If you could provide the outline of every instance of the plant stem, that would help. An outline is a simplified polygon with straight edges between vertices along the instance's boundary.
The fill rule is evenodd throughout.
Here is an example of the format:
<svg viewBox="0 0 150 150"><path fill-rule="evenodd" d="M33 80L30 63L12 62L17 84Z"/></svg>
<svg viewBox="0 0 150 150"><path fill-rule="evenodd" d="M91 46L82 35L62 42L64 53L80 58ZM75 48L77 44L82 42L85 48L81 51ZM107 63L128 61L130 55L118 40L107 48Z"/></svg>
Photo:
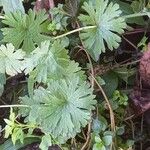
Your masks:
<svg viewBox="0 0 150 150"><path fill-rule="evenodd" d="M77 28L77 29L70 31L61 35L57 36L53 38L54 40L64 37L73 33L78 32L84 30L93 29L97 27L98 26L87 26L85 27Z"/></svg>
<svg viewBox="0 0 150 150"><path fill-rule="evenodd" d="M20 107L29 108L31 106L25 105L0 105L0 108L10 108L14 107L12 108L16 107Z"/></svg>
<svg viewBox="0 0 150 150"><path fill-rule="evenodd" d="M141 13L136 13L128 15L122 16L122 17L126 19L138 17L145 16L147 16L149 12L145 12Z"/></svg>
<svg viewBox="0 0 150 150"><path fill-rule="evenodd" d="M92 77L99 88L106 102L110 112L110 117L111 125L111 129L114 133L116 129L115 128L115 119L113 110L111 105L103 89L96 79L94 79L96 78L92 76L92 73L91 75Z"/></svg>

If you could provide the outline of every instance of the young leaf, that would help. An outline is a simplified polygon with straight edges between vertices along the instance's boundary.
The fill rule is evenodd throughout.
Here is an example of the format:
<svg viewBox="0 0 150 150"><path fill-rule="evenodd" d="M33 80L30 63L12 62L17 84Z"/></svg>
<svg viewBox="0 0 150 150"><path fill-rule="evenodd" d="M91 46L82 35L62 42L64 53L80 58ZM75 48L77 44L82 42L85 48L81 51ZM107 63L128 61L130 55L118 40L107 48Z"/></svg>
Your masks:
<svg viewBox="0 0 150 150"><path fill-rule="evenodd" d="M2 45L0 47L0 73L5 74L5 72L9 75L13 76L17 74L22 72L23 68L22 67L23 63L22 59L24 58L25 54L21 49L17 50L15 50L14 46L11 44L6 44L6 46Z"/></svg>
<svg viewBox="0 0 150 150"><path fill-rule="evenodd" d="M5 20L3 20L3 23L10 27L6 27L2 29L4 36L4 37L3 41L12 43L15 47L16 48L22 47L23 50L29 52L30 52L35 48L35 44L41 45L40 44L41 42L47 40L48 38L48 37L42 34L43 30L42 26L44 21L47 19L47 14L46 16L45 11L41 11L36 14L35 13L34 11L30 10L29 11L27 16L27 14L23 14L20 12L8 13L10 14L5 15Z"/></svg>
<svg viewBox="0 0 150 150"><path fill-rule="evenodd" d="M124 30L122 30L126 28L126 24L124 18L120 17L118 16L120 16L122 12L119 10L119 6L118 4L108 3L108 0L96 0L93 2L89 1L89 3L85 2L83 6L83 8L87 13L87 15L81 14L79 17L80 21L82 22L84 26L90 26L88 25L96 26L96 28L85 30L80 34L80 36L84 43L84 45L94 60L96 61L99 59L99 55L103 52L105 52L105 42L110 50L113 50L114 48L118 48L119 44L120 41L121 43L121 39L119 35L117 34L121 34L125 31Z"/></svg>
<svg viewBox="0 0 150 150"><path fill-rule="evenodd" d="M11 136L13 144L15 145L17 140L19 140L23 145L24 138L24 134L21 128L14 128L13 133Z"/></svg>
<svg viewBox="0 0 150 150"><path fill-rule="evenodd" d="M48 150L49 146L53 145L52 144L52 140L50 135L44 135L42 138L42 142L40 143L39 148L42 150Z"/></svg>
<svg viewBox="0 0 150 150"><path fill-rule="evenodd" d="M65 30L67 25L68 25L67 22L68 16L66 15L67 13L63 10L63 6L62 4L58 4L58 6L51 9L50 12L53 17L52 18L52 22L49 24L48 29L48 30L53 31L58 30L62 31Z"/></svg>
<svg viewBox="0 0 150 150"><path fill-rule="evenodd" d="M75 136L80 130L81 127L85 127L88 123L91 117L91 110L95 108L93 106L96 102L97 101L93 100L96 96L92 95L92 90L86 82L82 82L82 84L79 83L79 78L78 78L74 76L71 80L64 80L64 79L57 81L52 81L49 84L47 89L40 87L34 91L34 95L32 99L26 96L26 97L21 98L22 104L28 105L31 106L31 109L25 109L19 108L22 110L20 111L23 116L27 115L30 122L36 122L44 133L51 134L53 138L57 138L57 140L61 143L70 138Z"/></svg>

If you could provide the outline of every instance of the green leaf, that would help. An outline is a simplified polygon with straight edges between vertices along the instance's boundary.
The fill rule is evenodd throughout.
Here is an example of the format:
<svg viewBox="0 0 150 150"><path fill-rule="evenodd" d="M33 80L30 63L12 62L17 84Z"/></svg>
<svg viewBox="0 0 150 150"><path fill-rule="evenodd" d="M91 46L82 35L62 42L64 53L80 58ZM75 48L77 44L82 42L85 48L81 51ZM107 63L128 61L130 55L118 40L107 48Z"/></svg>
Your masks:
<svg viewBox="0 0 150 150"><path fill-rule="evenodd" d="M119 135L123 135L123 134L125 131L125 126L120 126L122 127L116 127L116 134Z"/></svg>
<svg viewBox="0 0 150 150"><path fill-rule="evenodd" d="M42 150L48 150L49 146L52 146L52 140L50 135L44 135L42 138L42 142L40 143L39 148Z"/></svg>
<svg viewBox="0 0 150 150"><path fill-rule="evenodd" d="M135 12L140 12L144 9L144 5L142 1L140 0L141 1L134 0L133 2L132 0L131 6L134 12L137 13Z"/></svg>
<svg viewBox="0 0 150 150"><path fill-rule="evenodd" d="M50 12L52 16L52 21L48 26L48 30L53 31L58 30L63 31L65 30L67 25L68 25L67 22L68 17L67 13L63 10L63 6L62 4L58 4L58 6L51 9Z"/></svg>
<svg viewBox="0 0 150 150"><path fill-rule="evenodd" d="M112 0L115 2L119 4L121 10L123 15L129 15L135 13L133 10L132 5L129 3L124 2L119 0ZM126 21L126 22L131 24L135 23L139 25L144 25L145 23L143 17L136 17L132 18L128 18Z"/></svg>
<svg viewBox="0 0 150 150"><path fill-rule="evenodd" d="M92 129L94 133L99 134L101 130L101 123L99 119L97 118L93 120L92 125Z"/></svg>
<svg viewBox="0 0 150 150"><path fill-rule="evenodd" d="M135 74L136 73L136 69L134 68L129 69L126 67L122 67L120 68L114 69L114 72L117 73L117 74L120 78L126 82L128 82L128 78Z"/></svg>
<svg viewBox="0 0 150 150"><path fill-rule="evenodd" d="M114 91L117 89L118 85L118 78L116 74L112 72L109 72L103 75L102 76L103 80L104 78L105 84L103 87L104 91L105 91L107 96L111 97Z"/></svg>
<svg viewBox="0 0 150 150"><path fill-rule="evenodd" d="M97 76L96 79L100 85L105 85L105 81L99 76Z"/></svg>
<svg viewBox="0 0 150 150"><path fill-rule="evenodd" d="M21 98L22 104L28 105L31 106L31 109L20 108L20 113L24 116L28 116L29 121L37 123L43 132L52 135L52 137L56 139L61 143L70 138L75 136L78 132L80 132L81 127L85 127L88 123L91 117L91 110L94 109L94 104L95 106L96 102L97 101L93 100L96 96L92 95L92 90L86 82L79 83L79 77L74 76L69 80L64 80L62 79L58 81L51 81L49 84L47 89L40 87L34 91L34 95L32 99L26 96L26 97Z"/></svg>
<svg viewBox="0 0 150 150"><path fill-rule="evenodd" d="M112 142L112 135L107 135L102 138L102 139L104 143L105 146L109 146Z"/></svg>
<svg viewBox="0 0 150 150"><path fill-rule="evenodd" d="M24 61L22 61L25 55L25 54L21 49L17 50L15 50L14 46L11 44L6 44L6 46L2 45L0 47L0 73L5 74L5 72L9 75L13 76L17 74L22 72L24 68L22 68L23 62Z"/></svg>
<svg viewBox="0 0 150 150"><path fill-rule="evenodd" d="M48 77L52 79L52 78L56 78L56 76L62 73L65 67L66 68L69 64L69 56L67 55L68 51L64 48L68 45L68 42L67 41L57 40L53 42L48 41L42 42L40 47L37 47L31 54L28 58L25 58L24 63L24 67L22 68L26 68L25 70L25 74L28 74L32 72L32 74L36 77L36 81L46 83L48 78ZM33 73L32 71L33 71L35 72Z"/></svg>
<svg viewBox="0 0 150 150"><path fill-rule="evenodd" d="M12 139L9 139L2 144L0 146L0 150L17 150L25 146L26 145L30 144L34 142L39 142L39 139L37 138L28 138L24 140L24 143L20 143L20 141L18 141L17 140L16 145L13 145L12 141L10 140Z"/></svg>
<svg viewBox="0 0 150 150"><path fill-rule="evenodd" d="M12 133L13 128L11 126L7 125L5 127L5 136L3 137L8 138ZM4 119L5 122L8 123L8 120Z"/></svg>
<svg viewBox="0 0 150 150"><path fill-rule="evenodd" d="M23 145L24 138L24 134L21 128L15 128L13 131L13 132L11 136L12 141L15 146L17 140L19 140Z"/></svg>
<svg viewBox="0 0 150 150"><path fill-rule="evenodd" d="M5 15L5 19L3 21L4 24L8 26L2 29L4 36L3 42L8 42L12 43L15 47L16 48L20 48L20 47L25 51L29 53L30 52L35 49L35 45L38 44L39 46L41 42L46 40L49 38L41 33L45 30L41 27L43 27L43 23L47 18L48 17L45 13L45 11L40 11L37 13L31 10L30 9L27 16L27 14L23 14L20 12L8 13L10 14Z"/></svg>
<svg viewBox="0 0 150 150"><path fill-rule="evenodd" d="M95 136L95 144L93 145L93 149L91 150L106 150L105 145L104 147L103 142L99 136Z"/></svg>
<svg viewBox="0 0 150 150"><path fill-rule="evenodd" d="M94 132L95 134L96 132L96 134L106 130L106 129L108 125L107 121L104 117L100 116L98 120L98 118L93 120L92 129Z"/></svg>
<svg viewBox="0 0 150 150"><path fill-rule="evenodd" d="M121 37L117 34L121 34L123 33L126 26L125 20L121 17L120 16L122 12L119 10L119 6L118 4L108 3L108 0L96 0L95 3L90 1L88 2L90 3L85 2L82 8L87 12L87 15L85 15L81 14L79 17L80 21L82 22L84 26L96 26L96 28L85 30L80 34L80 36L84 43L84 45L93 59L97 61L99 58L99 56L103 51L104 53L106 48L104 43L105 41L107 45L110 50L112 50L118 48L120 41L121 43Z"/></svg>
<svg viewBox="0 0 150 150"><path fill-rule="evenodd" d="M24 6L23 8L22 0L0 0L1 4L3 7L5 13L14 12L16 12L18 10L22 12L23 13L25 13Z"/></svg>

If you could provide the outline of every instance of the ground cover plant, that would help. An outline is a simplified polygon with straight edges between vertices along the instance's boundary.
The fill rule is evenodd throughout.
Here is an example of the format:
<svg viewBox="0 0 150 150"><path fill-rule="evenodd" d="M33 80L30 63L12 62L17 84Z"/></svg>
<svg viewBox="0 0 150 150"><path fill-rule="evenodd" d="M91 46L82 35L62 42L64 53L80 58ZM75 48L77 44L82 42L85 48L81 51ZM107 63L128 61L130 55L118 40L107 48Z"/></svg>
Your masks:
<svg viewBox="0 0 150 150"><path fill-rule="evenodd" d="M150 79L150 21L150 0L144 0L55 0L0 0L1 9L0 22L0 126L0 150L101 150L148 150L150 147Z"/></svg>

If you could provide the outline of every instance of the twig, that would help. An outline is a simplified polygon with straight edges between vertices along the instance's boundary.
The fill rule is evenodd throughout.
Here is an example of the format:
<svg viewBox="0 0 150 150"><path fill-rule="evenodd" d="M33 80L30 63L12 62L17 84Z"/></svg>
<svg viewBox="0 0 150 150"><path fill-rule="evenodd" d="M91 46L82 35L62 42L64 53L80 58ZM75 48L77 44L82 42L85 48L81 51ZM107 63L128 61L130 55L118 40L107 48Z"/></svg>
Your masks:
<svg viewBox="0 0 150 150"><path fill-rule="evenodd" d="M134 114L124 119L124 121L130 120L134 117L136 116Z"/></svg>
<svg viewBox="0 0 150 150"><path fill-rule="evenodd" d="M86 149L91 137L91 135L90 137L91 131L92 121L90 121L90 123L88 125L87 137L86 141L82 147L81 150L85 150Z"/></svg>
<svg viewBox="0 0 150 150"><path fill-rule="evenodd" d="M115 131L115 119L113 110L111 105L103 89L96 79L94 79L96 78L91 75L95 82L99 88L108 106L110 113L111 127L111 129L114 133Z"/></svg>
<svg viewBox="0 0 150 150"><path fill-rule="evenodd" d="M136 50L138 50L138 48L131 42L126 38L123 36L121 37L127 42Z"/></svg>

